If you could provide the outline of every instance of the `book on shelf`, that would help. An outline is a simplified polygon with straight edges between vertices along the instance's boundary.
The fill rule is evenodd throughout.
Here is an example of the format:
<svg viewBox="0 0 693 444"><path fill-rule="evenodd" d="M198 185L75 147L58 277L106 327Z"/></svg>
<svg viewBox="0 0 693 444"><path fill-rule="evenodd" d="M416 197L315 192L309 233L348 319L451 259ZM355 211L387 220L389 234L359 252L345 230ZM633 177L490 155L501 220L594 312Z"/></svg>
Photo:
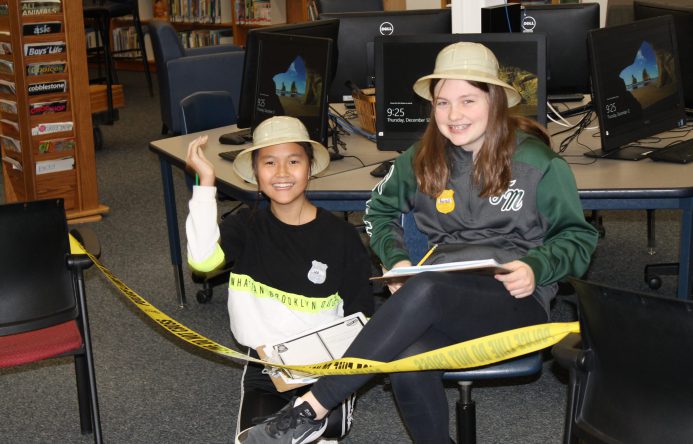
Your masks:
<svg viewBox="0 0 693 444"><path fill-rule="evenodd" d="M61 0L21 0L21 16L28 16L50 14L57 14L62 12L62 7Z"/></svg>
<svg viewBox="0 0 693 444"><path fill-rule="evenodd" d="M55 133L58 132L65 132L73 130L73 122L61 122L43 123L39 124L31 129L32 136L36 136Z"/></svg>
<svg viewBox="0 0 693 444"><path fill-rule="evenodd" d="M14 73L14 66L12 61L11 61L0 59L0 73L4 74L13 75Z"/></svg>
<svg viewBox="0 0 693 444"><path fill-rule="evenodd" d="M62 158L36 161L35 164L36 171L36 175L73 170L75 164L74 157L64 157Z"/></svg>
<svg viewBox="0 0 693 444"><path fill-rule="evenodd" d="M246 25L269 25L275 23L283 22L286 18L277 16L281 11L273 9L271 0L235 0L236 18L237 24Z"/></svg>
<svg viewBox="0 0 693 444"><path fill-rule="evenodd" d="M7 135L0 134L0 146L7 152L11 151L17 153L21 153L22 151L21 145L21 141Z"/></svg>
<svg viewBox="0 0 693 444"><path fill-rule="evenodd" d="M179 39L184 48L192 48L210 46L218 45L223 43L224 39L221 34L222 34L223 30L214 30L203 29L199 30L183 31L178 32Z"/></svg>
<svg viewBox="0 0 693 444"><path fill-rule="evenodd" d="M13 82L1 79L0 80L0 93L14 95L16 94L16 84Z"/></svg>
<svg viewBox="0 0 693 444"><path fill-rule="evenodd" d="M63 61L53 61L49 62L31 63L26 65L26 70L27 76L43 75L52 74L61 74L66 72L67 68L67 62Z"/></svg>
<svg viewBox="0 0 693 444"><path fill-rule="evenodd" d="M319 19L319 12L317 6L316 0L309 0L307 7L309 19L311 21L315 21Z"/></svg>
<svg viewBox="0 0 693 444"><path fill-rule="evenodd" d="M360 312L330 322L288 338L279 343L261 346L257 348L258 353L263 360L280 364L291 365L315 364L341 358L367 321L364 315ZM269 375L278 391L282 392L315 382L318 377L286 369L275 369L270 370Z"/></svg>
<svg viewBox="0 0 693 444"><path fill-rule="evenodd" d="M34 102L29 105L29 112L31 116L36 116L46 114L61 112L67 111L67 99L59 99L57 100L42 102Z"/></svg>
<svg viewBox="0 0 693 444"><path fill-rule="evenodd" d="M4 99L0 99L0 112L11 114L17 114L17 105L15 101Z"/></svg>
<svg viewBox="0 0 693 444"><path fill-rule="evenodd" d="M13 128L16 133L19 133L19 123L12 120L3 118L1 119L0 120L0 124Z"/></svg>
<svg viewBox="0 0 693 444"><path fill-rule="evenodd" d="M470 272L493 275L509 273L511 271L501 267L498 262L493 259L485 259L481 260L462 261L447 263L393 268L382 275L383 276L372 277L371 280L389 280L409 277L424 272Z"/></svg>
<svg viewBox="0 0 693 444"><path fill-rule="evenodd" d="M13 170L19 171L23 171L23 168L21 162L11 157L6 155L7 156L3 156L2 160L10 165Z"/></svg>
<svg viewBox="0 0 693 444"><path fill-rule="evenodd" d="M208 24L221 23L221 2L226 0L168 0L168 17L171 22L186 22Z"/></svg>
<svg viewBox="0 0 693 444"><path fill-rule="evenodd" d="M127 26L114 28L112 29L113 52L127 52L127 55L119 54L116 58L137 58L141 57L137 33L135 26Z"/></svg>

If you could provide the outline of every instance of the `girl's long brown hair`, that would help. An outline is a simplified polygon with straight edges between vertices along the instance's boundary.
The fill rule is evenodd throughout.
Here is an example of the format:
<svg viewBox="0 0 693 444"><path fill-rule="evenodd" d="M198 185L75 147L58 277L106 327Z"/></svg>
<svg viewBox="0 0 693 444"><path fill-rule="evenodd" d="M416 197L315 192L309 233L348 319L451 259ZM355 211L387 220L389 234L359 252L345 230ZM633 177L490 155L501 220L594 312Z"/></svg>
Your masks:
<svg viewBox="0 0 693 444"><path fill-rule="evenodd" d="M550 139L544 128L532 120L519 116L510 115L507 104L507 97L503 87L491 84L472 81L467 81L473 86L482 90L488 94L489 106L489 115L483 143L475 158L472 178L474 184L481 188L480 197L498 196L507 190L511 179L511 159L516 147L515 134L517 129L535 136L550 146ZM430 121L421 140L421 146L413 158L414 171L420 191L432 197L437 197L446 187L450 173L450 166L446 153L446 148L449 143L448 139L440 133L435 118L435 105L432 106ZM433 79L430 85L431 97L435 98L434 89L439 80Z"/></svg>

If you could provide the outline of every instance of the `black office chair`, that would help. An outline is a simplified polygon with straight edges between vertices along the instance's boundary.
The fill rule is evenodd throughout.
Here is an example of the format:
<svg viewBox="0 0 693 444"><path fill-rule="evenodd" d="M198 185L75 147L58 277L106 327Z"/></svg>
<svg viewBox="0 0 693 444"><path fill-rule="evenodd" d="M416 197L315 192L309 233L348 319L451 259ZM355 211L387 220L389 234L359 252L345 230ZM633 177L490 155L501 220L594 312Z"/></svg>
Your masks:
<svg viewBox="0 0 693 444"><path fill-rule="evenodd" d="M536 352L530 354L491 365L483 367L457 371L448 371L443 374L443 380L457 381L460 394L456 406L457 436L457 444L471 444L476 442L476 418L475 403L471 394L472 385L474 381L515 379L539 374L543 368L541 352ZM426 253L428 245L425 235L418 230L412 212L403 215L402 222L404 230L404 240L410 254L410 258L415 264Z"/></svg>
<svg viewBox="0 0 693 444"><path fill-rule="evenodd" d="M182 129L183 134L187 134L234 124L237 122L237 114L232 94L227 91L199 91L184 97L180 102Z"/></svg>
<svg viewBox="0 0 693 444"><path fill-rule="evenodd" d="M95 442L101 444L102 438L92 350L84 285L83 270L91 265L91 260L85 255L70 255L66 218L62 199L0 205L0 318L0 367L13 367L53 357L74 356L74 360L81 428L82 434L93 433ZM40 420L36 417L37 427L41 427ZM16 402L6 398L3 402Z"/></svg>
<svg viewBox="0 0 693 444"><path fill-rule="evenodd" d="M180 101L181 118L183 134L192 133L234 124L238 121L232 94L227 91L200 91L187 96ZM193 281L202 284L202 289L196 293L196 298L199 303L206 303L210 301L213 295L213 287L228 283L230 268L226 268L209 273L201 273L193 272ZM242 205L239 203L234 209L222 215L222 219ZM186 175L186 181L191 188L190 176Z"/></svg>
<svg viewBox="0 0 693 444"><path fill-rule="evenodd" d="M113 106L112 85L118 83L117 71L114 64L113 56L121 53L132 52L134 50L125 50L113 51L111 47L110 34L111 19L126 16L132 16L141 58L149 89L150 95L153 96L153 89L151 75L144 42L144 32L139 13L139 8L137 0L83 0L83 12L84 18L92 22L101 43L93 52L99 57L99 73L101 56L105 62L105 78L92 79L96 82L105 80L107 87L108 115L108 123L112 123L115 119Z"/></svg>
<svg viewBox="0 0 693 444"><path fill-rule="evenodd" d="M330 13L353 12L378 11L384 11L383 0L316 0L316 5L319 13Z"/></svg>
<svg viewBox="0 0 693 444"><path fill-rule="evenodd" d="M666 443L692 442L693 436L693 403L691 399L693 382L693 302L667 298L632 292L572 279L571 283L577 291L581 333L570 335L553 347L552 352L557 362L570 371L564 434L564 443L588 442L611 443L619 442L632 444L657 442Z"/></svg>

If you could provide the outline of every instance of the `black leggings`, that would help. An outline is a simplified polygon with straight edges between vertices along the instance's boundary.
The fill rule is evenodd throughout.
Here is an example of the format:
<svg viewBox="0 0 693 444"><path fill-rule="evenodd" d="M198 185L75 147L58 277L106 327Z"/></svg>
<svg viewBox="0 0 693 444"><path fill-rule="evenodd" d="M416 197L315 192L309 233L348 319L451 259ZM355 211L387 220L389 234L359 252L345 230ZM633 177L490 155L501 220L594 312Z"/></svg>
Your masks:
<svg viewBox="0 0 693 444"><path fill-rule="evenodd" d="M255 424L254 419L268 416L275 413L285 406L295 396L299 396L309 391L312 386L306 386L284 392L278 392L268 375L263 372L264 366L249 362L244 370L242 383L243 391L237 427L237 434ZM329 439L334 439L344 437L351 427L353 410L356 396L351 394L340 401L330 413L327 427L322 436ZM257 358L257 354L251 350L250 355Z"/></svg>
<svg viewBox="0 0 693 444"><path fill-rule="evenodd" d="M535 297L516 299L509 294L502 284L492 277L460 273L423 273L412 278L382 305L346 352L347 356L387 362L456 343L490 334L547 321L547 313ZM400 413L415 443L449 443L448 405L441 376L443 371L420 371L389 374ZM373 375L323 377L313 385L311 392L324 407L330 409L367 382Z"/></svg>

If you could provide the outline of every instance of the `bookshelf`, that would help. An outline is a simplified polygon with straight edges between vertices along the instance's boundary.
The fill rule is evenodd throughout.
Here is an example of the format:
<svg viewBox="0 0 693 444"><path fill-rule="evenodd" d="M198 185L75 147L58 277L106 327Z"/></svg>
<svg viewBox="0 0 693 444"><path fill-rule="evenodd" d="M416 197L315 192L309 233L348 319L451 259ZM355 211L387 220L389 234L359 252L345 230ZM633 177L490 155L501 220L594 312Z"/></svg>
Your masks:
<svg viewBox="0 0 693 444"><path fill-rule="evenodd" d="M231 43L231 37L225 37L224 32L232 29L231 0L138 0L139 13L143 25L153 18L169 21L179 33L179 37L184 47L206 46L210 44ZM110 36L112 40L114 51L125 50L131 51L115 58L116 69L135 70L142 70L142 65L137 52L138 46L131 17L112 19ZM148 59L150 63L150 71L155 71L154 56L148 34L145 34L145 42ZM93 32L86 37L90 48L96 44L95 36ZM198 5L203 5L201 10ZM192 6L188 10L187 5Z"/></svg>
<svg viewBox="0 0 693 444"><path fill-rule="evenodd" d="M309 0L228 0L233 2L232 15L234 43L241 46L245 46L247 34L249 29L270 25L285 23L295 23L309 20L308 9ZM258 7L252 8L251 4L255 4Z"/></svg>
<svg viewBox="0 0 693 444"><path fill-rule="evenodd" d="M85 38L81 2L62 0L44 0L41 4L54 6L43 10L29 9L30 3L19 0L0 0L0 127L0 149L5 199L7 203L50 198L63 198L68 217L72 222L98 220L109 208L99 204L92 130L90 99L85 50ZM22 13L22 4L32 14Z"/></svg>

